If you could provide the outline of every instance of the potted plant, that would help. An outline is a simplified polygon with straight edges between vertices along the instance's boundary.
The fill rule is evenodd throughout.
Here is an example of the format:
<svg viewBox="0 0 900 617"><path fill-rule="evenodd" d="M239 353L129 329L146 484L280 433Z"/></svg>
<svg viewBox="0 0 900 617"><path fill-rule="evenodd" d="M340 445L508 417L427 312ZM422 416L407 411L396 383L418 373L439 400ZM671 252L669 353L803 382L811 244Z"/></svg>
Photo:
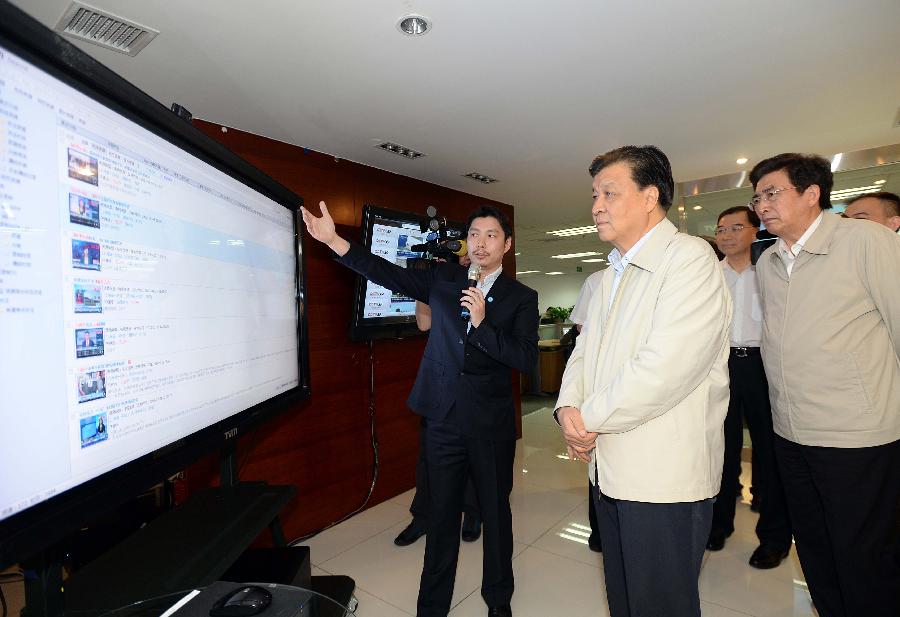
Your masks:
<svg viewBox="0 0 900 617"><path fill-rule="evenodd" d="M569 317L574 307L574 306L566 308L564 307L549 307L546 312L547 317L553 320L554 323L564 323Z"/></svg>

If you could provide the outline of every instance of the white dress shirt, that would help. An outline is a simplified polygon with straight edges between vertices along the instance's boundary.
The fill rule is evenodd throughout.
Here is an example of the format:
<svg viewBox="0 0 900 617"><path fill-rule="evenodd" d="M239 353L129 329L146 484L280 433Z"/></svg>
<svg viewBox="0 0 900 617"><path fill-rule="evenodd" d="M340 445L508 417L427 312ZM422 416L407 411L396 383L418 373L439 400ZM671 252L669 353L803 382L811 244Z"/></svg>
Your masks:
<svg viewBox="0 0 900 617"><path fill-rule="evenodd" d="M590 300L601 281L604 271L604 269L589 275L582 286L580 292L573 309L570 315L570 319L574 324L583 326L587 319L588 311Z"/></svg>
<svg viewBox="0 0 900 617"><path fill-rule="evenodd" d="M733 310L730 334L730 343L732 347L759 347L762 333L762 309L755 266L749 266L743 272L739 273L733 269L725 258L722 262L723 273L733 301Z"/></svg>
<svg viewBox="0 0 900 617"><path fill-rule="evenodd" d="M494 283L500 275L502 271L502 265L493 272L487 275L477 283L477 289L481 290L487 302L487 297ZM472 326L471 321L469 321L467 325L467 335Z"/></svg>
<svg viewBox="0 0 900 617"><path fill-rule="evenodd" d="M646 242L653 234L659 226L661 221L648 231L623 255L616 247L609 253L608 258L610 264L613 269L615 274L611 290L608 309L611 309L617 290L626 266L628 265Z"/></svg>
<svg viewBox="0 0 900 617"><path fill-rule="evenodd" d="M778 246L778 253L784 263L788 277L790 277L795 262L804 245L809 239L818 227L824 215L823 210L799 239L788 250L786 242L779 237Z"/></svg>

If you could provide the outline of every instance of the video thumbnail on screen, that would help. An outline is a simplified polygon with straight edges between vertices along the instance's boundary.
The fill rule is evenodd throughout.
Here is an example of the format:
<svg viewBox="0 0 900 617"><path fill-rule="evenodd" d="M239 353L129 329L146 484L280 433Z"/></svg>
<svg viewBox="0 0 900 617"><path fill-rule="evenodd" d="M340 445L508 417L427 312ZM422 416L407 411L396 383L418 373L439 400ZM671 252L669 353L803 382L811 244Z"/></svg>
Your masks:
<svg viewBox="0 0 900 617"><path fill-rule="evenodd" d="M82 240L72 239L72 264L74 268L94 270L101 271L101 248L99 243Z"/></svg>
<svg viewBox="0 0 900 617"><path fill-rule="evenodd" d="M82 448L104 441L108 438L107 423L107 413L103 413L80 419L80 439Z"/></svg>
<svg viewBox="0 0 900 617"><path fill-rule="evenodd" d="M75 329L76 345L76 358L99 356L104 355L103 328L87 328L85 329Z"/></svg>
<svg viewBox="0 0 900 617"><path fill-rule="evenodd" d="M69 216L70 222L96 228L100 228L100 204L98 200L92 199L85 196L74 193L69 193Z"/></svg>
<svg viewBox="0 0 900 617"><path fill-rule="evenodd" d="M78 180L97 186L99 181L98 164L98 160L84 153L68 148L68 177Z"/></svg>
<svg viewBox="0 0 900 617"><path fill-rule="evenodd" d="M100 286L95 284L88 284L74 283L74 313L102 313L102 291Z"/></svg>
<svg viewBox="0 0 900 617"><path fill-rule="evenodd" d="M106 393L105 370L82 373L77 379L77 393L78 403L82 403L106 397Z"/></svg>

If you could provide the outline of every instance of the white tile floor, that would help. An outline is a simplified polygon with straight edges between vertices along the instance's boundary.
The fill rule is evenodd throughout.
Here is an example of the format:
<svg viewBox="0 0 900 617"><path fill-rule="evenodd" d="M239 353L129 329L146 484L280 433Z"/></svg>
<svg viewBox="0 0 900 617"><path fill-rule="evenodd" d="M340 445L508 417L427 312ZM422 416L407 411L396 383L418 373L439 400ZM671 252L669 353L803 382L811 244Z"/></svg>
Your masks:
<svg viewBox="0 0 900 617"><path fill-rule="evenodd" d="M515 463L516 476L511 500L514 526L514 570L517 588L511 606L516 617L608 617L602 574L602 556L588 550L586 536L589 530L585 464L569 461L564 455L563 441L547 407L523 418L523 439L518 442ZM410 521L408 509L413 494L412 490L367 510L308 541L315 574L346 574L356 579L357 617L406 617L414 615L424 549L424 538L404 549L394 546L393 539ZM754 530L756 515L750 509L747 489L737 509L736 530L720 553L706 553L700 580L703 617L814 617L795 551L777 569L760 571L746 564L756 545ZM451 617L484 617L487 609L479 593L482 549L480 540L472 544L462 543ZM11 615L17 615L23 601L21 584L5 586ZM742 484L749 488L749 465L744 465Z"/></svg>
<svg viewBox="0 0 900 617"><path fill-rule="evenodd" d="M588 528L585 465L565 459L563 442L548 409L542 409L523 418L523 439L518 443L515 463L516 477L511 499L515 540L513 564L517 586L512 605L515 617L544 617L551 614L578 617L608 616L602 577L602 556L587 549L585 533ZM397 548L392 539L409 523L408 507L414 491L409 491L362 513L308 541L316 574L346 574L356 579L359 617L407 617L414 614L424 548L424 538L409 547ZM736 529L722 552L706 553L699 585L704 617L797 617L814 615L795 551L777 569L760 571L746 564L757 542L753 531L757 515L750 511L748 493L737 508ZM451 617L483 617L487 610L479 592L481 573L481 540L471 544L462 543ZM749 486L749 464L744 468L743 485Z"/></svg>

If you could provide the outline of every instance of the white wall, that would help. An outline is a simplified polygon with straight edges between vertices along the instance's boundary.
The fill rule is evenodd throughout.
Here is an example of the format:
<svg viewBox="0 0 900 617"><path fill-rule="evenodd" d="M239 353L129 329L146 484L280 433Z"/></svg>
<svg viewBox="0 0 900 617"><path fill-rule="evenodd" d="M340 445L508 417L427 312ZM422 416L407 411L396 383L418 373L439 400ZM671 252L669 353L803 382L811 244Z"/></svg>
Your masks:
<svg viewBox="0 0 900 617"><path fill-rule="evenodd" d="M542 314L549 306L557 306L570 307L574 305L585 279L592 273L601 268L593 269L585 268L585 272L550 276L543 274L535 274L521 275L517 277L520 282L538 291L538 308Z"/></svg>

